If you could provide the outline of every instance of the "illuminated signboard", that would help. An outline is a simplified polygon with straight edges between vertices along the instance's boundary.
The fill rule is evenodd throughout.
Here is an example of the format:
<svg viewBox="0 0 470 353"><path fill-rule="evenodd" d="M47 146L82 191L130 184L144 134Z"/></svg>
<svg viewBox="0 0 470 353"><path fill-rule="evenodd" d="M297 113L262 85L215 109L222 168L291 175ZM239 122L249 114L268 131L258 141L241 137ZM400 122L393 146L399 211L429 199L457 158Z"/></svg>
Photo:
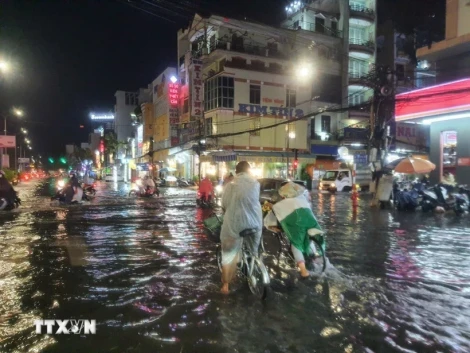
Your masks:
<svg viewBox="0 0 470 353"><path fill-rule="evenodd" d="M470 86L470 78L424 88L396 95L396 100L395 111L396 121L404 121L412 119L424 118L432 116L466 111L470 110L470 100L468 93ZM446 120L451 119L451 117L444 117L439 120Z"/></svg>
<svg viewBox="0 0 470 353"><path fill-rule="evenodd" d="M114 115L110 114L90 114L91 121L92 120L114 120Z"/></svg>
<svg viewBox="0 0 470 353"><path fill-rule="evenodd" d="M177 83L169 83L168 85L168 89L169 101L171 106L176 106L178 105L179 95L179 84Z"/></svg>

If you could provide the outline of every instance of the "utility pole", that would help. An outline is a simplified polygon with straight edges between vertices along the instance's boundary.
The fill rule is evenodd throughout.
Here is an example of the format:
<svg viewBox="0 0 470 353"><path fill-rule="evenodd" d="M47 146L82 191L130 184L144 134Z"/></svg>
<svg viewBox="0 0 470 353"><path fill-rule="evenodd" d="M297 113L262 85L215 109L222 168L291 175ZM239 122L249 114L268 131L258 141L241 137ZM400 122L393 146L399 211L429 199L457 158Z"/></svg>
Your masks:
<svg viewBox="0 0 470 353"><path fill-rule="evenodd" d="M376 83L374 91L374 95L371 107L370 125L371 129L371 137L369 149L369 156L373 157L371 161L374 165L375 185L375 194L370 206L375 206L379 205L378 192L379 183L383 174L383 168L386 163L386 159L388 151L388 124L392 118L394 101L393 98L393 74L389 66L379 66L376 70ZM370 152L375 151L375 153Z"/></svg>

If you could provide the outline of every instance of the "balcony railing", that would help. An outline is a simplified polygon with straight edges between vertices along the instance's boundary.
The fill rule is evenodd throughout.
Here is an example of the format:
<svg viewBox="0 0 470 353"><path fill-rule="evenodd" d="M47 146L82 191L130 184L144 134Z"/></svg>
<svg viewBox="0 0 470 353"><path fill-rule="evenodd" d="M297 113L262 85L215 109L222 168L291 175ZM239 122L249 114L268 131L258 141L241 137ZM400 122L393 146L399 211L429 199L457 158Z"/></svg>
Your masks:
<svg viewBox="0 0 470 353"><path fill-rule="evenodd" d="M367 47L368 48L372 50L375 50L375 42L369 40L354 38L350 38L349 40L349 44L350 44Z"/></svg>
<svg viewBox="0 0 470 353"><path fill-rule="evenodd" d="M295 23L292 25L286 27L286 28L295 30L299 30L300 29L317 33L319 33L333 37L340 38L342 37L342 32L336 29L330 28L318 23L302 22L301 24L299 23Z"/></svg>
<svg viewBox="0 0 470 353"><path fill-rule="evenodd" d="M353 12L363 14L369 16L367 17L371 17L375 16L375 12L374 10L362 5L350 5L350 11Z"/></svg>
<svg viewBox="0 0 470 353"><path fill-rule="evenodd" d="M247 54L260 56L281 59L288 59L288 57L282 53L276 48L261 45L240 43L231 41L219 41L211 44L208 50L201 49L197 51L193 52L193 56L198 57L209 54L216 50L224 50Z"/></svg>

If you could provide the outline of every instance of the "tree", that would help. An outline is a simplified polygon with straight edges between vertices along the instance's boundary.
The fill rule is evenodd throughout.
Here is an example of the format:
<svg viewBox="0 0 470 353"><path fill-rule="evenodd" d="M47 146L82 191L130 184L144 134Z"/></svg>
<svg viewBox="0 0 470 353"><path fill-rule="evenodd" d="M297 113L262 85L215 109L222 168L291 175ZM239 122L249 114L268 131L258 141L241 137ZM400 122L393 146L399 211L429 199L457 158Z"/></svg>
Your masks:
<svg viewBox="0 0 470 353"><path fill-rule="evenodd" d="M116 134L113 132L109 132L104 136L105 146L105 150L106 160L108 160L111 155L115 156L121 147L123 147L127 145L127 143L126 142L118 141Z"/></svg>

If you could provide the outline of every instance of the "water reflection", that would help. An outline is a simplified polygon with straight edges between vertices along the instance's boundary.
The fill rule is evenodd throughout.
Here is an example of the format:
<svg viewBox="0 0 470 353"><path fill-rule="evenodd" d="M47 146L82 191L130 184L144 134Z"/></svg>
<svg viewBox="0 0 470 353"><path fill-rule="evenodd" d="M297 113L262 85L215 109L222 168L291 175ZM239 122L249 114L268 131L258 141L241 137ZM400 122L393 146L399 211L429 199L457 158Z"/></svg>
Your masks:
<svg viewBox="0 0 470 353"><path fill-rule="evenodd" d="M265 260L272 278L273 296L266 302L255 301L242 281L235 283L236 293L224 298L218 293L220 277L214 259L214 245L203 235L202 222L212 211L195 208L194 190L172 188L162 189L163 197L152 199L129 199L123 184L100 183L96 199L87 205L52 209L44 206L44 184L40 185L36 195L26 201L30 208L22 209L17 213L0 214L1 231L0 284L0 351L85 352L356 352L364 351L470 352L468 317L470 313L470 294L468 218L426 215L419 212L406 214L369 209L367 197L362 197L356 212L348 195L313 194L313 203L316 215L327 233L328 255L333 266L324 277L302 281L285 259L276 257L277 244L268 236L264 238L268 254ZM34 334L34 318L76 318L97 319L97 336L47 336ZM32 193L25 188L25 196Z"/></svg>

